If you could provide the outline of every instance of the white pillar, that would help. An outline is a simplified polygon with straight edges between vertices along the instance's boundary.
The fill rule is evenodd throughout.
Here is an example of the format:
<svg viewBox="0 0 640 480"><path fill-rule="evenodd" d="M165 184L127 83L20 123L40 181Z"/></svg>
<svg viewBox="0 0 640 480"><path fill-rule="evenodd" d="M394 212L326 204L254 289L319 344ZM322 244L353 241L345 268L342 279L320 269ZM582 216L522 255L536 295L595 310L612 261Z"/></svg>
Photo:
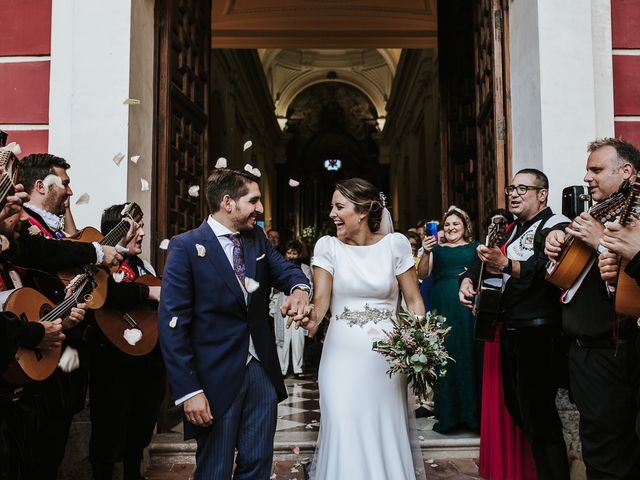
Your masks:
<svg viewBox="0 0 640 480"><path fill-rule="evenodd" d="M551 182L550 204L556 211L560 211L562 187L583 184L588 143L598 137L613 135L613 90L611 60L611 40L610 9L608 0L596 0L576 2L545 0L516 1L510 2L510 35L513 154L513 171L527 167L539 168L547 174Z"/></svg>
<svg viewBox="0 0 640 480"><path fill-rule="evenodd" d="M52 18L49 151L68 160L72 167L69 172L74 193L72 208L78 227L89 225L99 227L101 211L112 204L125 201L127 197L128 129L129 107L122 103L129 95L131 28L131 0L107 2L96 0L52 0ZM91 197L88 205L75 205L75 200L86 191ZM119 151L127 156L118 167L112 160Z"/></svg>

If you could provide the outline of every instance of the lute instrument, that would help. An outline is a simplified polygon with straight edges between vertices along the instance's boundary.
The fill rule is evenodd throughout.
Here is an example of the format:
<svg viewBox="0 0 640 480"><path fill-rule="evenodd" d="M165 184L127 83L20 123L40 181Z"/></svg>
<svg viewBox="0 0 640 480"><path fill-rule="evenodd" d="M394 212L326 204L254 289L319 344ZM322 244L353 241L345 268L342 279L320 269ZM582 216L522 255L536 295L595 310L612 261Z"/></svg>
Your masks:
<svg viewBox="0 0 640 480"><path fill-rule="evenodd" d="M477 294L475 300L474 309L475 313L474 334L474 338L478 340L490 341L494 338L500 310L501 297L503 288L503 278L502 274L492 274L487 271L484 261L482 263L478 284L476 290ZM501 215L494 215L491 220L486 238L485 245L489 248L498 246L504 238L504 234L507 226L507 220Z"/></svg>
<svg viewBox="0 0 640 480"><path fill-rule="evenodd" d="M96 323L107 338L120 350L126 354L134 356L140 356L148 354L156 346L158 338L157 321L157 305L152 304L156 302L147 301L130 310L125 311L113 308L102 308L95 312ZM151 275L142 275L134 282L152 286L161 286L161 279ZM138 335L142 336L135 342Z"/></svg>
<svg viewBox="0 0 640 480"><path fill-rule="evenodd" d="M618 275L615 292L614 303L616 313L629 316L636 317L640 317L640 287L635 279L626 273L625 269L629 262L628 259L621 258L618 267ZM633 185L619 218L620 225L628 225L631 221L640 219L640 178Z"/></svg>
<svg viewBox="0 0 640 480"><path fill-rule="evenodd" d="M12 312L25 322L36 322L53 321L59 318L64 319L77 304L88 301L95 285L92 271L87 271L74 279L69 285L71 294L55 307L51 305L49 299L36 290L26 287L10 291L4 303L4 311ZM35 381L42 381L49 377L55 370L59 362L61 354L61 347L47 350L19 348L14 360L2 376L9 383L19 385Z"/></svg>
<svg viewBox="0 0 640 480"><path fill-rule="evenodd" d="M580 276L588 264L595 250L580 239L567 233L563 248L558 258L547 263L545 276L546 280L564 290L570 289ZM621 213L630 189L630 183L625 181L618 191L606 199L600 202L589 210L589 214L602 224L616 219Z"/></svg>
<svg viewBox="0 0 640 480"><path fill-rule="evenodd" d="M70 241L89 242L97 242L102 245L115 247L126 235L130 227L130 223L125 219L128 218L138 223L143 219L143 212L137 204L132 202L127 204L124 208L121 213L122 220L109 232L104 236L96 229L92 227L86 227L73 236L62 238L62 240ZM99 268L95 275L96 286L90 300L86 303L89 309L96 310L102 307L106 300L108 278L111 272L108 268ZM74 269L67 271L59 272L58 276L63 283L68 284L70 280L78 274L78 269ZM117 267L112 270L117 270Z"/></svg>

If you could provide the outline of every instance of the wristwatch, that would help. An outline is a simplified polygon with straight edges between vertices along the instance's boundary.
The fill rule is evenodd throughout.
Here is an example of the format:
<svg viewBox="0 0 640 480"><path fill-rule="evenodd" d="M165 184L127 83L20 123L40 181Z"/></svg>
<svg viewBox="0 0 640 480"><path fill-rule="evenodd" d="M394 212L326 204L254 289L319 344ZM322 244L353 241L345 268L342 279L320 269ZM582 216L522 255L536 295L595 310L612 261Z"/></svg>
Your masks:
<svg viewBox="0 0 640 480"><path fill-rule="evenodd" d="M512 271L512 261L511 259L507 257L507 263L503 269L500 271L505 274L510 274Z"/></svg>

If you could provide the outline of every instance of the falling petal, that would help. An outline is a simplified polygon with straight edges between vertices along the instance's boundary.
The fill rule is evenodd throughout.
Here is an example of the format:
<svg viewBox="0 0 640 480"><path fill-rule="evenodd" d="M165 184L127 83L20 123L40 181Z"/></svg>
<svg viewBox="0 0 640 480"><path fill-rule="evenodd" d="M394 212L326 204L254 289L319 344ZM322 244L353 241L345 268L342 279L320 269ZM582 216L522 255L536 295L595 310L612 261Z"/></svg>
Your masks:
<svg viewBox="0 0 640 480"><path fill-rule="evenodd" d="M425 440L425 437L421 435L417 437L420 439L418 440Z"/></svg>
<svg viewBox="0 0 640 480"><path fill-rule="evenodd" d="M90 199L90 195L86 192L79 196L75 203L78 205L88 204Z"/></svg>
<svg viewBox="0 0 640 480"><path fill-rule="evenodd" d="M253 172L253 166L247 163L244 167L244 170L252 174Z"/></svg>
<svg viewBox="0 0 640 480"><path fill-rule="evenodd" d="M176 328L178 318L177 316L173 316L169 323L170 328Z"/></svg>
<svg viewBox="0 0 640 480"><path fill-rule="evenodd" d="M428 464L432 464L434 463L434 459L427 459L426 462Z"/></svg>
<svg viewBox="0 0 640 480"><path fill-rule="evenodd" d="M119 283L124 279L125 273L124 271L116 271L118 272L114 272L112 275L113 278L116 283Z"/></svg>
<svg viewBox="0 0 640 480"><path fill-rule="evenodd" d="M130 156L130 161L134 163L136 165L141 157L140 155Z"/></svg>
<svg viewBox="0 0 640 480"><path fill-rule="evenodd" d="M122 152L118 152L113 158L113 162L118 166L120 165L125 156Z"/></svg>
<svg viewBox="0 0 640 480"><path fill-rule="evenodd" d="M243 151L245 151L252 147L252 142L253 141L249 140L245 142L243 147Z"/></svg>
<svg viewBox="0 0 640 480"><path fill-rule="evenodd" d="M148 180L144 179L145 178L140 178L141 184L141 191L148 191L149 189L149 184Z"/></svg>
<svg viewBox="0 0 640 480"><path fill-rule="evenodd" d="M261 177L261 173L259 169L257 168L253 168L251 172L254 176L259 177Z"/></svg>
<svg viewBox="0 0 640 480"><path fill-rule="evenodd" d="M204 246L200 244L196 244L195 246L197 251L197 255L200 257L204 257L206 254L206 250Z"/></svg>
<svg viewBox="0 0 640 480"><path fill-rule="evenodd" d="M39 228L37 226L33 225L28 228L29 235L39 235L41 232Z"/></svg>
<svg viewBox="0 0 640 480"><path fill-rule="evenodd" d="M160 242L159 247L162 250L167 250L170 242L170 240L165 238Z"/></svg>
<svg viewBox="0 0 640 480"><path fill-rule="evenodd" d="M188 191L188 195L192 197L197 197L199 196L199 192L200 186L198 185L193 185L189 187Z"/></svg>
<svg viewBox="0 0 640 480"><path fill-rule="evenodd" d="M67 346L61 356L58 364L64 373L69 373L79 368L80 364L79 354L77 350L69 346Z"/></svg>
<svg viewBox="0 0 640 480"><path fill-rule="evenodd" d="M433 463L432 462L431 467L434 468L438 467L438 464Z"/></svg>
<svg viewBox="0 0 640 480"><path fill-rule="evenodd" d="M141 104L141 101L138 99L132 98L128 98L123 101L124 106L125 105L137 105Z"/></svg>
<svg viewBox="0 0 640 480"><path fill-rule="evenodd" d="M276 480L277 478L277 474L274 473L270 476L270 480Z"/></svg>
<svg viewBox="0 0 640 480"><path fill-rule="evenodd" d="M300 450L299 446L295 446L291 448L291 450L294 454L298 455L300 454Z"/></svg>
<svg viewBox="0 0 640 480"><path fill-rule="evenodd" d="M227 159L224 157L219 157L215 165L215 168L227 168Z"/></svg>
<svg viewBox="0 0 640 480"><path fill-rule="evenodd" d="M142 337L142 333L139 329L135 328L131 329L125 329L124 334L123 332L123 337L130 345L134 346L140 341Z"/></svg>
<svg viewBox="0 0 640 480"><path fill-rule="evenodd" d="M260 284L255 280L248 277L245 277L245 286L246 290L250 293L254 292L259 288Z"/></svg>
<svg viewBox="0 0 640 480"><path fill-rule="evenodd" d="M313 424L308 424L304 427L307 429L311 429L313 428Z"/></svg>
<svg viewBox="0 0 640 480"><path fill-rule="evenodd" d="M300 182L296 180L290 178L288 183L290 187L294 187L294 188L299 186L300 184Z"/></svg>

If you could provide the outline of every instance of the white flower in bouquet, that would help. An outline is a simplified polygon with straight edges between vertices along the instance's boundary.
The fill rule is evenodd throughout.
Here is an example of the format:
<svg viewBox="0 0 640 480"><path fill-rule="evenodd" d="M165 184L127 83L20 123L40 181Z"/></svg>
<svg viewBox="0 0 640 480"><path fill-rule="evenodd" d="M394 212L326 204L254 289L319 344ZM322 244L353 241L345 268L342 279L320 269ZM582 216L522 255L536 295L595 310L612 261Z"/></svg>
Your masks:
<svg viewBox="0 0 640 480"><path fill-rule="evenodd" d="M448 354L443 343L451 328L447 326L445 317L429 312L425 315L416 315L400 311L394 321L394 328L390 331L384 331L385 339L373 341L373 350L383 354L389 363L388 375L405 374L418 400L425 400L428 390L428 386L446 374L446 365L449 360L453 360Z"/></svg>

